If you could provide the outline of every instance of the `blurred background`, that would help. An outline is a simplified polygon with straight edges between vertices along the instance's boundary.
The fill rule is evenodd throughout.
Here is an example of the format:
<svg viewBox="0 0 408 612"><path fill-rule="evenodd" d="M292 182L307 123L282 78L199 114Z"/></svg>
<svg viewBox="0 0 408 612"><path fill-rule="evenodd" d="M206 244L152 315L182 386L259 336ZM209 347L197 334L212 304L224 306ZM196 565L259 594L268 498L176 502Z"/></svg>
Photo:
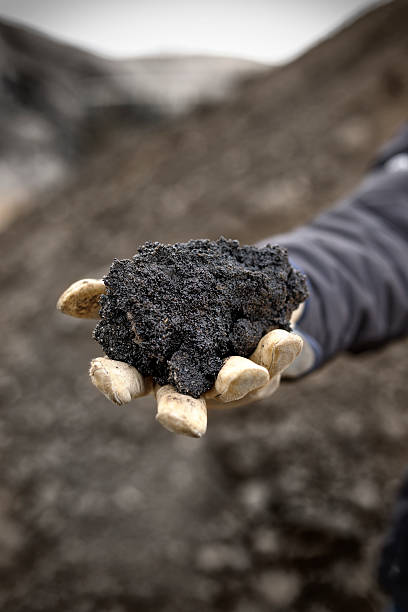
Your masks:
<svg viewBox="0 0 408 612"><path fill-rule="evenodd" d="M406 119L408 104L408 3L404 0L381 3L353 0L338 2L243 2L88 1L0 0L0 281L2 286L0 361L0 609L9 612L173 612L360 611L381 610L384 603L375 582L378 553L396 487L408 462L406 395L406 340L374 353L340 357L302 381L284 385L272 399L248 407L211 413L206 437L197 441L169 434L155 423L153 400L147 399L120 408L109 404L90 384L86 368L101 349L91 338L93 323L66 318L54 310L57 297L73 280L104 275L114 257L129 257L146 239L168 242L223 235L248 244L305 223L356 186L377 150Z"/></svg>

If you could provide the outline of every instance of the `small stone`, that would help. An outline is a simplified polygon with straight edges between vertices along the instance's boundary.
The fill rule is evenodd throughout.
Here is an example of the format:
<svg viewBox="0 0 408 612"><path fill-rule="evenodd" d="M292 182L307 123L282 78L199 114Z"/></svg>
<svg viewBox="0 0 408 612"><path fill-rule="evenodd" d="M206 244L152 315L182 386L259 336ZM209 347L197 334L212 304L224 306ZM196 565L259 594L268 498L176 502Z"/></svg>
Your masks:
<svg viewBox="0 0 408 612"><path fill-rule="evenodd" d="M217 572L225 570L244 571L250 567L250 560L246 552L242 547L229 545L220 543L214 543L205 545L199 549L196 560L199 569L206 572Z"/></svg>
<svg viewBox="0 0 408 612"><path fill-rule="evenodd" d="M300 578L297 573L278 570L269 570L262 573L257 580L257 589L271 606L275 606L280 609L293 604L300 593L302 585Z"/></svg>
<svg viewBox="0 0 408 612"><path fill-rule="evenodd" d="M267 507L270 497L270 487L266 482L258 480L251 480L242 486L239 491L239 497L242 503L250 514L255 514L262 511Z"/></svg>
<svg viewBox="0 0 408 612"><path fill-rule="evenodd" d="M355 505L363 510L370 511L376 510L381 504L380 494L378 488L375 483L369 480L361 480L350 490L349 497L350 499Z"/></svg>
<svg viewBox="0 0 408 612"><path fill-rule="evenodd" d="M264 555L269 557L273 556L277 556L281 551L281 544L280 540L279 535L276 531L269 529L263 529L261 528L256 531L253 537L253 550L259 554Z"/></svg>

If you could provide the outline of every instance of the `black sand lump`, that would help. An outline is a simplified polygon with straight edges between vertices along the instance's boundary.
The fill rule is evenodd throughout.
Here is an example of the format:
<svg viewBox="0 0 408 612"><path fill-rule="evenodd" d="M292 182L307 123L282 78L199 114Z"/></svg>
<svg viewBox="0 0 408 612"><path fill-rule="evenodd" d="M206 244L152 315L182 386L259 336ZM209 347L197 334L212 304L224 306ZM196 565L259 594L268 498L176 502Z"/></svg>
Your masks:
<svg viewBox="0 0 408 612"><path fill-rule="evenodd" d="M149 242L140 247L132 259L115 260L104 280L108 294L101 296L101 319L94 332L95 339L101 344L109 358L123 361L135 366L142 374L151 376L160 384L171 384L180 392L197 397L211 388L225 358L231 355L250 356L262 336L273 328L290 329L289 321L292 312L307 296L305 276L290 266L285 248L269 245L263 248L239 245L238 241L221 238L217 241L197 240L171 245Z"/></svg>

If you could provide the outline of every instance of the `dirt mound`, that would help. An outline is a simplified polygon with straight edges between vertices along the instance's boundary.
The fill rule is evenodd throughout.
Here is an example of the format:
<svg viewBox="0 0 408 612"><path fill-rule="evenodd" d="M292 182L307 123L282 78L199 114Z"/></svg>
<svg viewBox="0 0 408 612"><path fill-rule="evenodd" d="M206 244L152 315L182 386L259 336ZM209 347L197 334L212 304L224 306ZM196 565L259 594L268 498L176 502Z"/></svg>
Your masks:
<svg viewBox="0 0 408 612"><path fill-rule="evenodd" d="M137 138L131 130L122 133L85 166L80 179L62 191L43 198L34 211L19 219L0 240L1 321L2 325L0 392L2 401L0 439L4 459L0 479L0 603L7 612L180 611L342 611L368 612L382 605L374 580L376 552L394 490L407 462L406 342L399 342L378 353L337 359L305 380L282 387L274 398L257 406L210 414L208 436L199 442L180 438L156 428L150 415L154 405L150 400L121 408L111 407L88 382L87 368L95 349L90 323L72 320L55 312L55 301L65 287L76 279L105 273L114 257L129 258L144 241L174 242L223 234L249 243L308 220L354 186L377 148L407 116L408 3L399 1L383 5L290 65L247 84L235 102L201 110L163 126L153 127Z"/></svg>
<svg viewBox="0 0 408 612"><path fill-rule="evenodd" d="M137 130L178 112L185 111L201 101L218 100L229 96L238 81L248 75L261 72L265 67L255 62L218 57L150 57L128 60L110 60L56 40L32 29L0 20L0 231L28 204L28 200L42 189L66 181L87 158L93 147L103 146L102 140L109 140L109 134L118 124L127 126L137 138Z"/></svg>

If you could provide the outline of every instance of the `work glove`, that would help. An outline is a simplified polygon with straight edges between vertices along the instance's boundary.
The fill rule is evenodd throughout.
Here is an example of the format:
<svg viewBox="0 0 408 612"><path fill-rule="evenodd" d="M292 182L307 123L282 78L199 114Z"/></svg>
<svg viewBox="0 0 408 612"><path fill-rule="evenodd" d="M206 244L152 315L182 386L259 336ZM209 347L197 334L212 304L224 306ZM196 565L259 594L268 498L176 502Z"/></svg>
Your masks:
<svg viewBox="0 0 408 612"><path fill-rule="evenodd" d="M200 437L205 433L207 426L207 407L230 407L266 398L276 391L280 383L281 375L294 361L302 351L303 341L300 335L280 329L274 329L262 337L253 353L248 359L240 356L231 356L226 359L218 374L213 388L197 399L178 392L170 385L161 386L154 384L151 378L142 376L136 368L124 362L113 360L106 357L98 357L92 360L89 372L92 382L106 397L117 405L121 405L151 393L155 395L157 403L157 420L170 431L194 437ZM102 280L84 279L73 283L59 298L57 308L64 313L78 318L99 319L99 297L107 291ZM293 321L299 316L301 308L293 313Z"/></svg>

